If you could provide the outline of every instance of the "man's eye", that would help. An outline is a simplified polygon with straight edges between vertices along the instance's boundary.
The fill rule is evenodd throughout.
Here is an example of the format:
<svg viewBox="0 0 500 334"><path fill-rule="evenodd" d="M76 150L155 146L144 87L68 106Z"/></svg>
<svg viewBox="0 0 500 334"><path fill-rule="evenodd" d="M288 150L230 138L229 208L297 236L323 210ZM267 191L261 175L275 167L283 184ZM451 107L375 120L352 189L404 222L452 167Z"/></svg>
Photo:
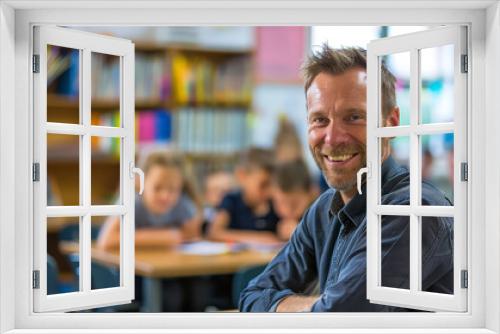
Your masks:
<svg viewBox="0 0 500 334"><path fill-rule="evenodd" d="M364 116L360 114L351 114L348 118L348 120L352 122L360 120L363 120L364 118Z"/></svg>
<svg viewBox="0 0 500 334"><path fill-rule="evenodd" d="M311 123L314 125L319 125L326 124L328 122L328 118L324 117L316 117L312 119Z"/></svg>

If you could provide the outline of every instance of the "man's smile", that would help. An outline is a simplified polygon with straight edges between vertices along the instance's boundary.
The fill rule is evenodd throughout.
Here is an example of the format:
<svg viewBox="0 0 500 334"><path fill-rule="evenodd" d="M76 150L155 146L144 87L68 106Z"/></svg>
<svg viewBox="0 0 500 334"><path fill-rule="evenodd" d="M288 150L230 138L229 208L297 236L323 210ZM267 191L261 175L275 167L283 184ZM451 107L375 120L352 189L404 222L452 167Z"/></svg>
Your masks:
<svg viewBox="0 0 500 334"><path fill-rule="evenodd" d="M323 154L323 157L326 165L334 167L342 167L348 164L352 161L360 154L357 153L353 153L349 154L345 154L327 155Z"/></svg>

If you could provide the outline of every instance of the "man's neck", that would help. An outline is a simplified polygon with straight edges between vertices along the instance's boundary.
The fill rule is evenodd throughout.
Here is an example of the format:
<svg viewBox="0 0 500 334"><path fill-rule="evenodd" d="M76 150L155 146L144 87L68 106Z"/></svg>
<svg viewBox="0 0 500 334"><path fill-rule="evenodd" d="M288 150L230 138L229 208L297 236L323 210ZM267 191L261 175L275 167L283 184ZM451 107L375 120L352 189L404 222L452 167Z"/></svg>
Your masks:
<svg viewBox="0 0 500 334"><path fill-rule="evenodd" d="M356 195L356 191L357 191L356 187L353 188L347 191L339 191L341 197L345 205Z"/></svg>

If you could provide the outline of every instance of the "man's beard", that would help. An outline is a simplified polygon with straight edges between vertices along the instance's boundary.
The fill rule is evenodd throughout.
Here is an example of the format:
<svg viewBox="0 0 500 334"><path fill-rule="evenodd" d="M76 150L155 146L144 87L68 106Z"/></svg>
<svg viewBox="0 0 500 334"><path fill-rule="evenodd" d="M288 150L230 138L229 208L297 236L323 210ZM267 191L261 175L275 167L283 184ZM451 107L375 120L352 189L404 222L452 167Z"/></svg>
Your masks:
<svg viewBox="0 0 500 334"><path fill-rule="evenodd" d="M357 172L362 168L366 166L366 146L353 144L345 145L344 144L336 147L334 149L328 150L315 149L310 147L311 152L316 163L322 172L324 178L330 187L334 188L338 191L347 191L356 187L357 181ZM356 152L361 160L359 165L345 168L327 169L324 159L324 155L329 155L336 156L352 154L352 153ZM352 158L358 158L357 156Z"/></svg>

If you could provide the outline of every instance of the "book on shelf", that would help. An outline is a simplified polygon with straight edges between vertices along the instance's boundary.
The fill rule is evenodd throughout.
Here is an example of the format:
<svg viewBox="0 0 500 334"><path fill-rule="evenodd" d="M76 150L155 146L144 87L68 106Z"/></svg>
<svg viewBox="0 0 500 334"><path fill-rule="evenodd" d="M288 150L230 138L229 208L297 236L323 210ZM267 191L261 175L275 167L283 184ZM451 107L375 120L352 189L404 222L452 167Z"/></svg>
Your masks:
<svg viewBox="0 0 500 334"><path fill-rule="evenodd" d="M91 79L92 99L104 99L109 100L114 99L118 99L120 95L120 57L116 56L97 53L92 53L91 64Z"/></svg>
<svg viewBox="0 0 500 334"><path fill-rule="evenodd" d="M216 62L200 57L188 56L181 53L173 54L172 63L173 97L175 102L180 105L193 104L209 104L213 103L226 104L248 104L250 100L252 83L251 82L251 71L249 58L246 56L240 56L232 57L226 60Z"/></svg>
<svg viewBox="0 0 500 334"><path fill-rule="evenodd" d="M77 97L79 93L79 82L78 78L79 72L79 50L49 45L47 49L47 86L50 91L54 91L58 94L73 97Z"/></svg>
<svg viewBox="0 0 500 334"><path fill-rule="evenodd" d="M179 149L186 152L201 153L233 153L242 149L248 145L248 129L247 114L244 110L234 109L194 108L181 108L174 115L173 124L175 125L173 135L173 141Z"/></svg>
<svg viewBox="0 0 500 334"><path fill-rule="evenodd" d="M201 54L193 55L188 55L182 52L169 53L163 52L145 52L137 51L135 59L135 96L138 101L151 100L155 101L172 99L177 105L230 104L250 104L252 87L251 62L248 55L233 55L228 58L215 60ZM68 96L77 97L79 92L79 54L78 50L55 47L51 47L49 51L48 74L48 83L54 83L51 93ZM93 52L91 62L92 100L119 100L120 88L120 57Z"/></svg>
<svg viewBox="0 0 500 334"><path fill-rule="evenodd" d="M171 87L170 60L162 52L161 54L155 53L136 52L135 65L135 89L136 99L141 100L153 99L151 100L166 99L171 96Z"/></svg>
<svg viewBox="0 0 500 334"><path fill-rule="evenodd" d="M111 153L112 158L119 158L120 154L120 138L105 137L101 137L93 136L91 139L92 152L102 156L106 155ZM92 113L91 122L93 125L113 127L120 127L120 114L118 110L113 112L95 114L97 113Z"/></svg>
<svg viewBox="0 0 500 334"><path fill-rule="evenodd" d="M160 109L155 110L144 110L136 113L136 143L164 142L170 142L172 138L172 115L168 110Z"/></svg>
<svg viewBox="0 0 500 334"><path fill-rule="evenodd" d="M156 110L145 110L137 112L135 116L135 132L136 144L167 143L172 140L172 115L169 111L162 109ZM110 153L115 157L119 157L120 151L120 138L96 137L92 137L91 143L93 150L102 154L106 154ZM118 111L110 113L92 114L92 124L102 126L120 127L120 116Z"/></svg>

